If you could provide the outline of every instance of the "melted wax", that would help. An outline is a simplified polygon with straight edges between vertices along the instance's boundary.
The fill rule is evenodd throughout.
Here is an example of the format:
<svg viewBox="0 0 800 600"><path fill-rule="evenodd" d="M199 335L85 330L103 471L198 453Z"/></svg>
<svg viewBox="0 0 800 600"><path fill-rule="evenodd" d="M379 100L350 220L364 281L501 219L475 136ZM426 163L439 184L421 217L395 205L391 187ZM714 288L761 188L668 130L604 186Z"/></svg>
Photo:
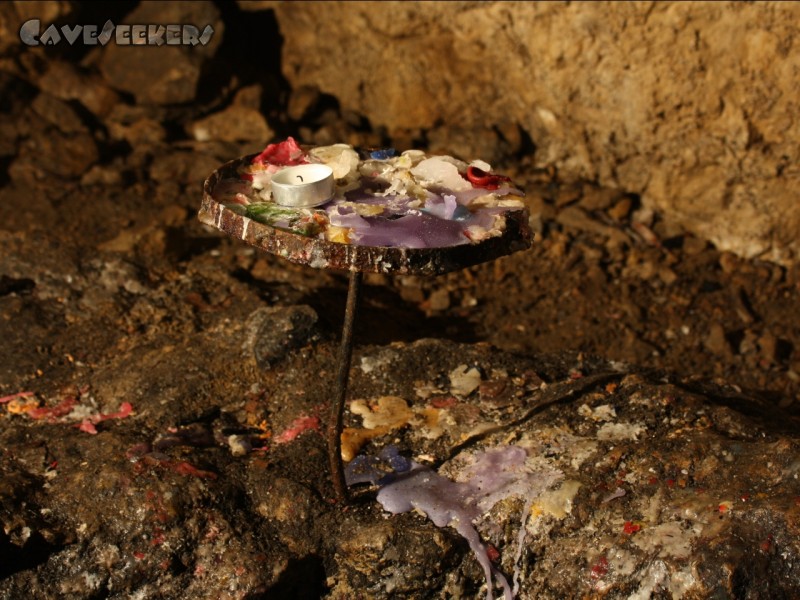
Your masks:
<svg viewBox="0 0 800 600"><path fill-rule="evenodd" d="M426 466L400 456L395 447L383 449L378 457L359 456L346 466L347 485L368 482L381 486L376 497L384 509L393 514L399 514L415 509L425 514L438 527L451 526L466 539L482 568L487 582L487 600L493 600L493 578L502 587L505 600L511 600L518 590L518 565L522 552L527 519L534 498L561 478L562 474L557 470L546 468L534 471L526 465L527 453L522 447L508 446L473 455L473 462L462 471L468 480L462 482L452 481ZM486 547L472 523L499 501L511 495L520 495L526 500L514 563L514 590L509 584L505 576L492 565Z"/></svg>
<svg viewBox="0 0 800 600"><path fill-rule="evenodd" d="M366 160L360 160L359 153L347 143L312 148L307 151L290 137L285 141L269 145L247 165L240 167L239 177L220 181L214 189L214 198L230 210L272 227L332 242L374 247L439 248L476 243L488 238L502 235L505 225L503 214L524 208L517 196L525 196L523 192L513 187L509 178L491 172L491 166L481 161L465 162L449 156L427 156L423 151L409 150L396 157L393 149L372 150ZM271 200L271 177L286 166L320 162L332 168L337 192L327 204L314 211L278 206Z"/></svg>

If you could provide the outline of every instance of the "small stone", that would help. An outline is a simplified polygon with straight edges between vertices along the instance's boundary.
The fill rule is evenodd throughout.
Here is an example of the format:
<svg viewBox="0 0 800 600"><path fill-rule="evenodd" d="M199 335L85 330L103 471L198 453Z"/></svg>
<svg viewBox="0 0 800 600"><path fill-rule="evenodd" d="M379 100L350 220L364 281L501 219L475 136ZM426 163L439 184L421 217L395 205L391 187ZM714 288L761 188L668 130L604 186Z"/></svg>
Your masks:
<svg viewBox="0 0 800 600"><path fill-rule="evenodd" d="M134 149L134 154L149 151L149 146L163 142L166 138L166 130L161 123L166 120L164 111L156 107L134 106L119 102L109 113L103 121L111 138L115 140L123 140L129 143Z"/></svg>
<svg viewBox="0 0 800 600"><path fill-rule="evenodd" d="M450 385L450 392L455 395L464 397L468 396L479 387L481 380L481 375L478 369L462 364L449 373Z"/></svg>
<svg viewBox="0 0 800 600"><path fill-rule="evenodd" d="M758 336L754 330L748 327L744 332L738 348L739 353L743 355L753 354L757 349L757 344Z"/></svg>
<svg viewBox="0 0 800 600"><path fill-rule="evenodd" d="M243 347L246 356L253 357L260 368L267 369L284 359L289 353L314 341L319 338L318 316L314 309L306 305L283 307L266 307L256 310L249 316L246 326L247 333Z"/></svg>
<svg viewBox="0 0 800 600"><path fill-rule="evenodd" d="M641 207L634 211L631 215L631 219L633 223L638 223L647 227L652 227L655 219L655 212L650 208Z"/></svg>
<svg viewBox="0 0 800 600"><path fill-rule="evenodd" d="M551 205L546 200L542 194L535 191L527 190L524 201L531 215L542 215ZM551 218L554 214L553 212L550 216Z"/></svg>
<svg viewBox="0 0 800 600"><path fill-rule="evenodd" d="M683 238L683 245L682 247L685 254L689 256L695 256L706 250L709 244L704 240L695 236L687 234Z"/></svg>
<svg viewBox="0 0 800 600"><path fill-rule="evenodd" d="M643 362L652 357L657 350L654 346L644 339L637 332L630 328L625 327L621 335L621 342L625 348L625 352L639 362Z"/></svg>
<svg viewBox="0 0 800 600"><path fill-rule="evenodd" d="M778 338L770 331L765 331L758 339L757 344L759 351L760 358L766 363L771 364L775 362L778 356Z"/></svg>
<svg viewBox="0 0 800 600"><path fill-rule="evenodd" d="M108 130L112 139L127 141L131 146L138 147L144 145L156 144L165 140L166 136L166 132L163 126L158 122L152 119L144 117L129 124L114 122L108 123Z"/></svg>
<svg viewBox="0 0 800 600"><path fill-rule="evenodd" d="M658 270L658 277L664 284L668 285L672 285L676 280L677 282L678 276L674 270L666 266L661 266Z"/></svg>
<svg viewBox="0 0 800 600"><path fill-rule="evenodd" d="M119 102L119 95L111 89L99 75L82 70L74 64L62 61L54 60L48 62L47 69L38 81L38 86L42 91L62 100L76 100L97 117L104 118Z"/></svg>
<svg viewBox="0 0 800 600"><path fill-rule="evenodd" d="M168 227L177 227L186 222L187 216L187 211L184 207L174 204L170 204L160 211L159 218L159 222Z"/></svg>
<svg viewBox="0 0 800 600"><path fill-rule="evenodd" d="M45 93L40 93L34 100L31 107L38 116L48 121L62 132L68 134L88 131L78 115L72 107L55 97Z"/></svg>
<svg viewBox="0 0 800 600"><path fill-rule="evenodd" d="M723 355L730 352L730 347L726 338L725 331L720 323L715 322L710 325L709 331L703 341L704 345L708 350L717 355Z"/></svg>
<svg viewBox="0 0 800 600"><path fill-rule="evenodd" d="M249 437L244 435L234 434L227 437L227 442L233 456L243 456L248 454L252 449L252 445L250 442Z"/></svg>
<svg viewBox="0 0 800 600"><path fill-rule="evenodd" d="M555 205L559 208L569 205L581 199L582 193L583 193L582 188L579 184L566 184L559 187L555 197Z"/></svg>
<svg viewBox="0 0 800 600"><path fill-rule="evenodd" d="M681 223L673 218L666 217L663 219L658 221L653 225L652 230L660 240L665 240L678 237L685 233L685 229Z"/></svg>
<svg viewBox="0 0 800 600"><path fill-rule="evenodd" d="M254 84L255 85L245 86L237 91L233 99L232 104L235 105L250 108L254 110L260 110L262 98L262 89L260 85Z"/></svg>
<svg viewBox="0 0 800 600"><path fill-rule="evenodd" d="M626 243L630 240L627 235L619 229L605 224L593 218L580 206L573 205L566 207L558 213L557 221L566 227L581 230L608 238L609 242L617 245Z"/></svg>
<svg viewBox="0 0 800 600"><path fill-rule="evenodd" d="M632 228L641 239L642 241L651 246L657 247L661 245L660 237L653 228L641 222L634 220L632 223Z"/></svg>
<svg viewBox="0 0 800 600"><path fill-rule="evenodd" d="M513 387L508 379L489 380L481 383L478 388L479 392L480 401L491 405L497 407L505 406L514 400L513 391Z"/></svg>
<svg viewBox="0 0 800 600"><path fill-rule="evenodd" d="M81 176L99 157L98 148L92 136L87 133L66 134L54 129L47 129L23 142L19 155L9 167L9 174L12 179L29 183L34 183L53 175L62 178L71 179Z"/></svg>
<svg viewBox="0 0 800 600"><path fill-rule="evenodd" d="M556 260L564 258L567 253L567 248L569 237L565 233L557 231L548 238L544 247L546 248L549 258Z"/></svg>
<svg viewBox="0 0 800 600"><path fill-rule="evenodd" d="M258 110L245 106L234 104L221 111L208 116L190 124L187 129L189 134L196 140L202 142L213 140L232 142L243 141L254 141L263 142L273 137L274 133L269 127L264 117Z"/></svg>
<svg viewBox="0 0 800 600"><path fill-rule="evenodd" d="M610 188L598 188L588 184L583 186L583 191L580 204L582 208L588 211L604 211L609 209L619 201L623 193L621 190Z"/></svg>
<svg viewBox="0 0 800 600"><path fill-rule="evenodd" d="M122 177L119 169L109 166L94 164L81 178L81 185L86 186L98 185L107 186L113 186L122 184Z"/></svg>
<svg viewBox="0 0 800 600"><path fill-rule="evenodd" d="M624 197L607 210L607 212L611 218L618 222L622 221L627 218L630 213L632 206L632 202L631 197Z"/></svg>
<svg viewBox="0 0 800 600"><path fill-rule="evenodd" d="M439 288L432 292L428 300L429 305L428 308L432 311L443 311L448 309L451 303L449 291L445 288Z"/></svg>
<svg viewBox="0 0 800 600"><path fill-rule="evenodd" d="M733 254L729 252L722 252L719 257L719 263L720 267L724 273L729 274L736 272L740 264L740 260Z"/></svg>
<svg viewBox="0 0 800 600"><path fill-rule="evenodd" d="M740 286L732 296L732 300L737 315L745 325L752 325L757 319L757 314L752 310L752 305L747 293L744 288Z"/></svg>

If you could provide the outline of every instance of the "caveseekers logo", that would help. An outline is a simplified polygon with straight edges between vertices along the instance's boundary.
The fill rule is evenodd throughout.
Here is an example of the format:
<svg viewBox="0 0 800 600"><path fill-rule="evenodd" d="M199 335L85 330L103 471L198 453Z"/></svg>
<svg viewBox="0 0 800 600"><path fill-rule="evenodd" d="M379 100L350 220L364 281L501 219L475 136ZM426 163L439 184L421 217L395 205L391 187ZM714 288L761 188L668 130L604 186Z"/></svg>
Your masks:
<svg viewBox="0 0 800 600"><path fill-rule="evenodd" d="M195 46L199 44L205 46L212 38L215 29L207 24L201 32L198 27L189 24L145 25L114 24L111 20L106 21L101 30L95 25L64 25L57 27L52 23L42 31L40 19L30 19L23 24L20 30L20 38L23 43L30 46L53 46L64 41L70 45L75 44L79 39L83 45L105 45L113 39L117 45L149 45L153 46L174 45Z"/></svg>

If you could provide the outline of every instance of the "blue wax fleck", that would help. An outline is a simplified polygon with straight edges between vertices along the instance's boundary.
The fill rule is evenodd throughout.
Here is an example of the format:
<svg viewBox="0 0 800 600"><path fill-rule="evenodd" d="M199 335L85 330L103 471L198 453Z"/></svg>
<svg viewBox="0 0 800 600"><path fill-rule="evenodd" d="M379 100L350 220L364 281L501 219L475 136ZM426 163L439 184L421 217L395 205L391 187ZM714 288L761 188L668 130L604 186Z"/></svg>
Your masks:
<svg viewBox="0 0 800 600"><path fill-rule="evenodd" d="M370 152L370 158L377 160L386 160L395 156L396 152L395 148L384 148L380 149L374 150Z"/></svg>

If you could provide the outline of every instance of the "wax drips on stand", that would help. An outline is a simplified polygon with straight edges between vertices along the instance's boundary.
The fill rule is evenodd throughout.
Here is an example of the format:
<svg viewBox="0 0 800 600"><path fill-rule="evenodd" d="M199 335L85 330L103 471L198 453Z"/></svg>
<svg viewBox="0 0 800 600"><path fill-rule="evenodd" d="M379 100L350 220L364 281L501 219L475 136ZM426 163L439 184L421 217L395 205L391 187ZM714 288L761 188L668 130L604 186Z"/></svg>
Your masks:
<svg viewBox="0 0 800 600"><path fill-rule="evenodd" d="M472 462L459 474L466 479L462 482L450 480L430 468L400 455L394 446L382 449L378 456L360 455L348 464L345 471L346 481L349 486L368 482L380 487L376 499L389 513L398 514L415 509L425 514L438 527L452 526L469 544L484 572L487 584L487 600L493 600L493 580L502 587L504 599L511 600L518 591L519 563L522 553L527 521L534 498L562 478L563 474L557 470L545 467L531 469L527 464L527 451L520 446L504 446L473 455ZM493 566L486 547L473 524L501 500L514 495L526 498L514 561L513 590L504 574Z"/></svg>

